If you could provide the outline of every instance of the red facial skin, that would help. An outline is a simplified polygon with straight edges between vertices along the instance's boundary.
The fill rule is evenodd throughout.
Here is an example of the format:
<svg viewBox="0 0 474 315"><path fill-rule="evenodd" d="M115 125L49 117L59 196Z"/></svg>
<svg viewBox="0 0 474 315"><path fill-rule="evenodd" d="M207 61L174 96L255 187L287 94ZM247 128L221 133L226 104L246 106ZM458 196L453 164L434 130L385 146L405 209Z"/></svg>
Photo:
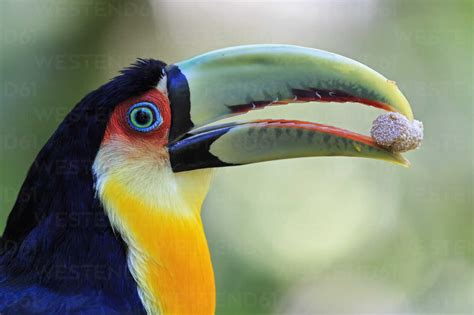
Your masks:
<svg viewBox="0 0 474 315"><path fill-rule="evenodd" d="M102 143L106 143L113 137L124 141L137 143L141 140L156 147L164 147L168 142L168 137L171 121L171 112L168 97L163 93L157 89L152 89L147 92L137 97L131 98L117 105L112 113L107 126ZM155 104L159 110L163 120L160 126L148 132L140 132L132 128L129 124L127 114L130 107L139 102L149 102Z"/></svg>

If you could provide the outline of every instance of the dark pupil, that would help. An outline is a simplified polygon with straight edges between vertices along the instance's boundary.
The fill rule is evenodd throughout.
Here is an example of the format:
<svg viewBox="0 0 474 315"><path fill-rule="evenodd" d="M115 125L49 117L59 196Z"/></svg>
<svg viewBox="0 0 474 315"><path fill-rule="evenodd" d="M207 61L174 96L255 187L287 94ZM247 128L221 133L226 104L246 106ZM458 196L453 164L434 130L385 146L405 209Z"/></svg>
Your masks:
<svg viewBox="0 0 474 315"><path fill-rule="evenodd" d="M152 118L149 112L143 109L139 109L141 110L138 110L135 116L135 118L136 122L140 125L148 125Z"/></svg>

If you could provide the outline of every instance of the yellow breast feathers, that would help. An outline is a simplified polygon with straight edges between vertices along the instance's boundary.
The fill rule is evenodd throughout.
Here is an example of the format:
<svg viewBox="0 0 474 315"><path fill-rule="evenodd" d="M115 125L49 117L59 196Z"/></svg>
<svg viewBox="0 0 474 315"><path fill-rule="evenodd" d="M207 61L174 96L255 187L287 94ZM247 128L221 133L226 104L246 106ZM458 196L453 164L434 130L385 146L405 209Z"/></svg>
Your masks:
<svg viewBox="0 0 474 315"><path fill-rule="evenodd" d="M97 179L97 191L114 229L118 231L128 245L128 263L131 272L137 282L140 295L148 314L177 315L205 315L214 314L215 306L215 288L213 271L209 252L199 212L210 182L210 171L204 170L174 174L166 163L142 159L136 155L130 163L117 153L117 145L111 148L107 145L101 147L94 164L94 169Z"/></svg>

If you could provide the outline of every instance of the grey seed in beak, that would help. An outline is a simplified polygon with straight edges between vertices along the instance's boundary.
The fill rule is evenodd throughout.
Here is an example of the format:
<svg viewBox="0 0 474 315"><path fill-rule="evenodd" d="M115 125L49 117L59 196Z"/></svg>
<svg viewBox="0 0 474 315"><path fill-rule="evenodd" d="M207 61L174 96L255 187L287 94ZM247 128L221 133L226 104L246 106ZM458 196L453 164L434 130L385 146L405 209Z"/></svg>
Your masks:
<svg viewBox="0 0 474 315"><path fill-rule="evenodd" d="M402 114L394 112L390 112L381 115L374 121L370 132L372 137L378 145L387 149L393 152L405 152L411 150L417 149L420 145L423 138L423 123L415 119L411 122Z"/></svg>

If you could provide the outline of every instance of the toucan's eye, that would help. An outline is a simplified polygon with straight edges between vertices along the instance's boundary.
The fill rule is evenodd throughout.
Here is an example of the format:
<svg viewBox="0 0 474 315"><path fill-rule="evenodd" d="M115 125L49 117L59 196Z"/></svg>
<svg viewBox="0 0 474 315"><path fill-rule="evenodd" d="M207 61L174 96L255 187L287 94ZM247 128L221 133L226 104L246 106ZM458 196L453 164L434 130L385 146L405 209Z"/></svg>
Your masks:
<svg viewBox="0 0 474 315"><path fill-rule="evenodd" d="M141 102L131 106L128 112L128 121L130 126L134 129L141 132L147 132L151 131L159 126L163 121L158 108L152 103L148 102Z"/></svg>

